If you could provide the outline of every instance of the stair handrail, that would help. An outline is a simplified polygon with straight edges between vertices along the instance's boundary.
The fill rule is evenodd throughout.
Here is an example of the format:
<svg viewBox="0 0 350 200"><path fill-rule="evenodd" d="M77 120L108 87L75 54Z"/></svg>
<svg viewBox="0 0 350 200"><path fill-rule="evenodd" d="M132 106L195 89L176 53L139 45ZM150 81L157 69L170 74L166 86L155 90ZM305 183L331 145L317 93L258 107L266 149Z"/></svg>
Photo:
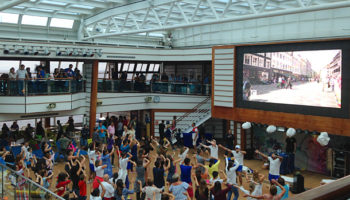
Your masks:
<svg viewBox="0 0 350 200"><path fill-rule="evenodd" d="M210 97L208 97L194 107L192 110L192 111L187 112L182 116L176 119L176 123L180 122L181 121L185 118L192 113L197 112L195 111L199 110L200 107L206 103L212 98Z"/></svg>
<svg viewBox="0 0 350 200"><path fill-rule="evenodd" d="M56 199L63 200L65 199L61 197L56 194L50 190L38 184L32 180L26 177L12 169L7 166L0 163L0 173L4 173L6 169L7 170L11 172L11 174L15 174L16 178L19 177L23 179L27 182L28 182L32 185L38 188L40 188L40 190L49 194L53 196ZM4 193L4 185L3 185L2 189L3 191L1 191L3 195ZM28 195L31 195L29 189ZM3 179L6 177L4 176L3 176ZM17 185L17 181L16 179L16 183ZM2 179L3 183L4 183L4 180L3 181Z"/></svg>
<svg viewBox="0 0 350 200"><path fill-rule="evenodd" d="M349 196L350 186L350 175L341 178L334 181L306 191L292 197L289 199L294 200L308 199L319 200L337 199L343 197L345 196L343 195L348 195L347 197Z"/></svg>

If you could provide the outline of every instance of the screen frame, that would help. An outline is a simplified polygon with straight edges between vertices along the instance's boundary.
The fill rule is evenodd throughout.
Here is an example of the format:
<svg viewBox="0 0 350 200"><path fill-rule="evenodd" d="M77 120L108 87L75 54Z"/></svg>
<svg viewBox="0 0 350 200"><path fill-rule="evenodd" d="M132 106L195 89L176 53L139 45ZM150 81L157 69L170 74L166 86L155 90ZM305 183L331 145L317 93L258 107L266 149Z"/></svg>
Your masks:
<svg viewBox="0 0 350 200"><path fill-rule="evenodd" d="M240 46L236 46L236 63L235 83L236 87L235 91L236 101L236 107L241 108L253 109L278 112L292 113L308 115L321 116L349 119L350 107L350 43L350 39L345 40L318 41L302 42L292 42L272 44L244 45ZM281 52L296 51L321 50L331 50L333 49L340 49L342 52L342 65L341 74L342 78L341 99L341 108L322 107L307 105L299 105L275 103L252 101L247 101L243 100L243 64L244 54L249 53Z"/></svg>

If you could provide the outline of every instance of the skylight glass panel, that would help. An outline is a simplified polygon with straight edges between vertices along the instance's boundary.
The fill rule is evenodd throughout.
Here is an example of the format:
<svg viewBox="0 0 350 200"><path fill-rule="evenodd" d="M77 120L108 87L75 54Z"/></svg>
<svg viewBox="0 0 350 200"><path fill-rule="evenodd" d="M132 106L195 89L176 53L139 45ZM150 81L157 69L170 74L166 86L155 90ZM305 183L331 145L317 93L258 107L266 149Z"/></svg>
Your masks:
<svg viewBox="0 0 350 200"><path fill-rule="evenodd" d="M51 20L50 27L64 28L68 28L71 29L73 27L74 21L75 20L64 19L56 18L52 18Z"/></svg>
<svg viewBox="0 0 350 200"><path fill-rule="evenodd" d="M118 63L118 72L122 71L121 70L122 63Z"/></svg>
<svg viewBox="0 0 350 200"><path fill-rule="evenodd" d="M127 71L129 66L129 63L124 63L123 67L123 71Z"/></svg>
<svg viewBox="0 0 350 200"><path fill-rule="evenodd" d="M91 9L89 10L96 8L92 6L82 5L72 4L74 5L70 5L70 7L80 8L85 9Z"/></svg>
<svg viewBox="0 0 350 200"><path fill-rule="evenodd" d="M67 4L68 3L54 1L48 0L43 0L39 3L46 4L55 5L62 6L66 6Z"/></svg>
<svg viewBox="0 0 350 200"><path fill-rule="evenodd" d="M22 20L22 24L28 25L45 26L47 25L47 22L48 18L46 17L33 16L27 15L23 15Z"/></svg>
<svg viewBox="0 0 350 200"><path fill-rule="evenodd" d="M0 12L0 23L12 23L17 24L18 22L19 15L17 14L4 13Z"/></svg>

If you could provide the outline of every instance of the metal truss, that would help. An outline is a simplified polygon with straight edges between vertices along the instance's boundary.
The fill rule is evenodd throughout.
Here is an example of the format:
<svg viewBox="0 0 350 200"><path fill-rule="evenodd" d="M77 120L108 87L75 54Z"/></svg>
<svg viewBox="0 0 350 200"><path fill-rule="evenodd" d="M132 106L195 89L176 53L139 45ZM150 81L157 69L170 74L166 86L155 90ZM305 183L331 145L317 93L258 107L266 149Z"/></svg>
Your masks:
<svg viewBox="0 0 350 200"><path fill-rule="evenodd" d="M346 7L350 7L350 0L344 0L335 1L331 0L149 0L136 3L131 6L125 6L112 8L86 18L83 24L84 27L81 39L88 40L94 38L110 37L124 35L161 33L165 34L169 31L176 29L218 23L264 17L328 9Z"/></svg>

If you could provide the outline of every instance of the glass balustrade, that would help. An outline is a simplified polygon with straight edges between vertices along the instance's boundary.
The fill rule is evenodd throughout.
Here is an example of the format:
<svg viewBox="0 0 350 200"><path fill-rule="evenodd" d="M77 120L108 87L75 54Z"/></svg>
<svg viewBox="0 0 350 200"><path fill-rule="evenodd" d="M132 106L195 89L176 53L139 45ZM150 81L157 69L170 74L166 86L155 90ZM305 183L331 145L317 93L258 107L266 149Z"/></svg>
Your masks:
<svg viewBox="0 0 350 200"><path fill-rule="evenodd" d="M13 165L9 164L5 164L9 166L5 166L3 160L2 161L3 164L0 164L0 177L1 181L0 182L0 195L1 199L17 199L40 200L48 199L53 200L62 200L64 199L51 191L45 188L41 185L25 177L20 174L15 172L14 170L10 168Z"/></svg>
<svg viewBox="0 0 350 200"><path fill-rule="evenodd" d="M76 93L85 91L85 80L61 79L37 79L33 80L0 80L0 96L23 96L44 95L67 94Z"/></svg>
<svg viewBox="0 0 350 200"><path fill-rule="evenodd" d="M187 83L165 82L137 82L117 80L99 79L98 82L98 92L111 92L115 93L122 92L134 92L157 93L162 93L181 94L204 95L211 95L211 85L207 84L193 83Z"/></svg>

